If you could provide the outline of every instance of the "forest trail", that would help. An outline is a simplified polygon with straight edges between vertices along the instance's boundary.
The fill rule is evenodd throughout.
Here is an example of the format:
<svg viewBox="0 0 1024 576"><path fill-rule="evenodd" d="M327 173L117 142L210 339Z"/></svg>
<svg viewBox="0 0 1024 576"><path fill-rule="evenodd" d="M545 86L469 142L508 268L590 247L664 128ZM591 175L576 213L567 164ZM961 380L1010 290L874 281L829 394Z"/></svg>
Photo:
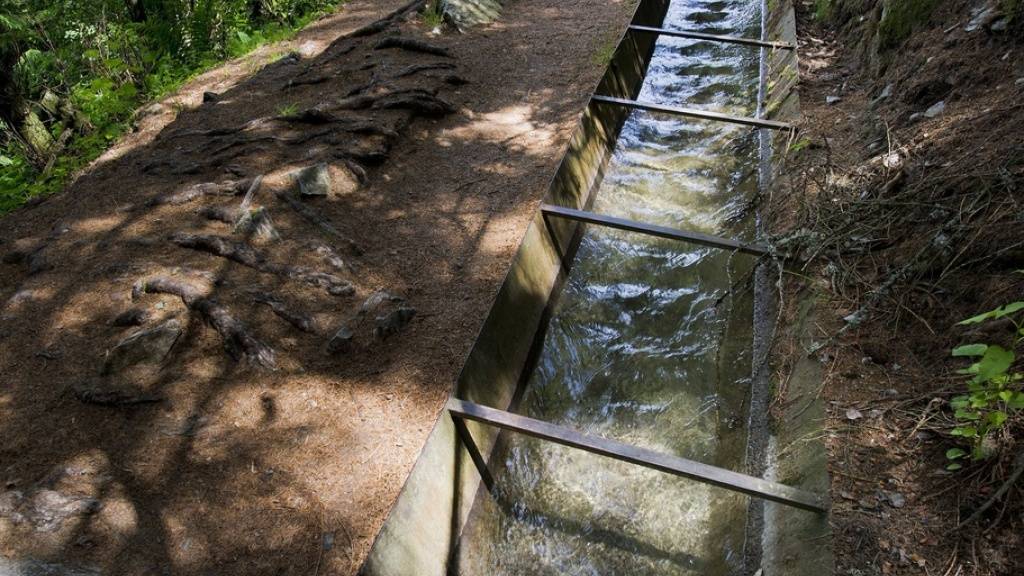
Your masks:
<svg viewBox="0 0 1024 576"><path fill-rule="evenodd" d="M556 167L576 119L606 64L598 55L626 27L634 2L520 0L499 22L462 34L431 34L406 1L354 0L285 43L271 46L198 77L177 94L140 112L136 130L90 166L68 190L5 215L0 226L0 409L0 555L12 562L54 563L102 574L351 574L359 567L437 416L531 216Z"/></svg>

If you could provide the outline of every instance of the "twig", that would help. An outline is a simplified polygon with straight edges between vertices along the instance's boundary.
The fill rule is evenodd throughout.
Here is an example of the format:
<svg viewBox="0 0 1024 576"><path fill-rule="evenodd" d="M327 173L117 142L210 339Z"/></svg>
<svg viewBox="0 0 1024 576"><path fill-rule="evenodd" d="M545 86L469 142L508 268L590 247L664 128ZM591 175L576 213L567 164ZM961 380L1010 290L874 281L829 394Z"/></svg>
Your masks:
<svg viewBox="0 0 1024 576"><path fill-rule="evenodd" d="M994 503L1003 497L1024 472L1024 450L1021 450L1014 459L1013 468L1010 475L997 491L966 519L962 521L956 526L955 530L958 530L980 518Z"/></svg>

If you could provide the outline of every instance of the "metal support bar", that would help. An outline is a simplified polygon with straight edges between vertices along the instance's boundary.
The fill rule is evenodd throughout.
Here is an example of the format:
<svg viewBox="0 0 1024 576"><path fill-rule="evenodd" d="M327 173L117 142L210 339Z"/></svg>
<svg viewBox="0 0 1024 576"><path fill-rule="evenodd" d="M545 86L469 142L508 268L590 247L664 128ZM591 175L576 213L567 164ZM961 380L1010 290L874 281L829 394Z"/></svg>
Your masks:
<svg viewBox="0 0 1024 576"><path fill-rule="evenodd" d="M757 497L816 512L826 512L826 507L821 498L811 492L716 467L603 438L588 436L568 428L466 401L451 398L446 406L451 415L488 424L493 426L649 468Z"/></svg>
<svg viewBox="0 0 1024 576"><path fill-rule="evenodd" d="M794 126L788 123L763 119L735 116L721 113L671 106L667 106L601 95L593 95L592 100L597 102L625 106L655 112L660 112L708 120L722 121L761 128L780 130L793 130Z"/></svg>
<svg viewBox="0 0 1024 576"><path fill-rule="evenodd" d="M541 204L541 210L544 215L558 216L572 220L669 239L678 240L711 247L731 250L754 255L763 255L769 253L769 249L761 245L744 243L740 241L666 227L648 224L620 218L564 207L547 204Z"/></svg>
<svg viewBox="0 0 1024 576"><path fill-rule="evenodd" d="M630 25L629 30L633 31L650 33L675 37L714 41L759 47L763 47L792 50L796 48L795 44L768 41L731 36L707 34L707 33L694 32L653 27L636 25Z"/></svg>

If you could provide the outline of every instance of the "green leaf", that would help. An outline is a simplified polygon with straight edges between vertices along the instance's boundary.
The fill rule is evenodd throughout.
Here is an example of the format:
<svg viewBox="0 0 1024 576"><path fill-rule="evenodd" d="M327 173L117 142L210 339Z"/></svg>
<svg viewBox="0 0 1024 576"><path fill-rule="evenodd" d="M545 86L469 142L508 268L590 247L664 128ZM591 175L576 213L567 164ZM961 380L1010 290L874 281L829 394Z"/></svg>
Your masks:
<svg viewBox="0 0 1024 576"><path fill-rule="evenodd" d="M983 382L990 380L997 375L1005 373L1013 363L1015 356L1013 352L996 345L989 346L979 363L979 369L974 381Z"/></svg>
<svg viewBox="0 0 1024 576"><path fill-rule="evenodd" d="M965 325L979 323L992 319L1001 318L1024 309L1024 301L1018 301L1000 307L964 320L958 323L960 325Z"/></svg>
<svg viewBox="0 0 1024 576"><path fill-rule="evenodd" d="M966 451L960 448L952 448L946 451L946 455L947 459L954 460L961 458L967 455Z"/></svg>
<svg viewBox="0 0 1024 576"><path fill-rule="evenodd" d="M1000 427L1007 419L1007 413L1000 411L995 411L988 414L987 418L990 424L995 427Z"/></svg>
<svg viewBox="0 0 1024 576"><path fill-rule="evenodd" d="M997 310L997 319L1014 313L1024 309L1024 301L1017 301L1006 305Z"/></svg>
<svg viewBox="0 0 1024 576"><path fill-rule="evenodd" d="M959 470L963 466L959 463L953 462L955 463L951 463L946 466L946 470L951 471Z"/></svg>
<svg viewBox="0 0 1024 576"><path fill-rule="evenodd" d="M14 160L4 155L0 155L0 166L5 167L6 167L10 166L14 164Z"/></svg>
<svg viewBox="0 0 1024 576"><path fill-rule="evenodd" d="M1024 409L1024 393L1016 392L1012 398L1007 402L1007 407L1013 409Z"/></svg>
<svg viewBox="0 0 1024 576"><path fill-rule="evenodd" d="M983 356L988 348L987 344L974 343L976 344L966 344L953 349L951 354L955 357L966 356Z"/></svg>
<svg viewBox="0 0 1024 576"><path fill-rule="evenodd" d="M1003 390L998 393L999 398L1004 402L1010 402L1013 397L1014 393L1008 390Z"/></svg>
<svg viewBox="0 0 1024 576"><path fill-rule="evenodd" d="M952 435L959 436L967 438L972 438L977 436L977 428L972 426L967 426L965 427L960 427L954 428L951 432Z"/></svg>
<svg viewBox="0 0 1024 576"><path fill-rule="evenodd" d="M980 412L963 409L959 409L955 411L955 417L960 420L969 420L974 421L979 420L981 416Z"/></svg>

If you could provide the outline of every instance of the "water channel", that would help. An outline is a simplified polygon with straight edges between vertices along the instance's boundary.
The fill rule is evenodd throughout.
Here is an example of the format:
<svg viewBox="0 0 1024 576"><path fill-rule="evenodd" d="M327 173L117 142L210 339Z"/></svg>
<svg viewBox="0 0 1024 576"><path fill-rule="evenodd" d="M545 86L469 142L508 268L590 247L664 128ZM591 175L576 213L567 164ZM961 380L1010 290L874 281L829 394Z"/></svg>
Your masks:
<svg viewBox="0 0 1024 576"><path fill-rule="evenodd" d="M749 407L752 294L730 289L750 274L754 258L722 250L588 225L545 333L541 352L515 411L595 435L743 472ZM453 571L468 576L513 575L731 575L743 568L747 496L523 436L504 434L491 463L497 493L479 495L462 535ZM747 240L754 234L749 206L758 186L758 139L756 130L734 124L696 120L637 110L628 116L596 195L593 211L659 225ZM638 100L750 116L756 115L759 51L745 46L660 36ZM673 0L664 21L665 28L759 38L762 5L750 0Z"/></svg>

